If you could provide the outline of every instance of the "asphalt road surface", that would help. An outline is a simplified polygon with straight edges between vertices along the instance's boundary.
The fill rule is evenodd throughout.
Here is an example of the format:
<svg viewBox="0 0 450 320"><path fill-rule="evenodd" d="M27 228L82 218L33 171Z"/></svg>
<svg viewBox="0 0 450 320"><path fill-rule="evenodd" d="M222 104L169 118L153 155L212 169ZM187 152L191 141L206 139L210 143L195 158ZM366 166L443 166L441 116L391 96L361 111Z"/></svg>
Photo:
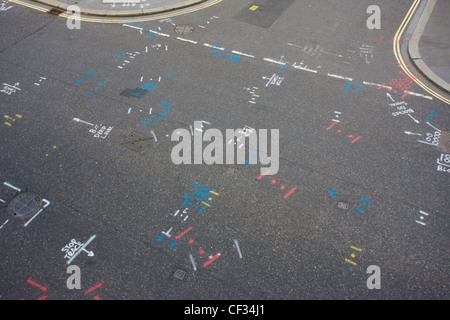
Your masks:
<svg viewBox="0 0 450 320"><path fill-rule="evenodd" d="M381 1L270 1L226 0L204 9L141 20L109 23L81 21L80 29L67 29L67 19L10 2L10 9L0 12L1 115L0 196L0 298L7 300L63 299L100 300L152 299L167 300L233 299L266 300L339 299L448 299L449 223L449 104L435 97L403 74L392 48L397 39L404 47L412 30L406 29L400 38L395 37L412 4L413 0ZM173 164L170 153L178 141L171 141L171 134L183 129L193 132L249 128L255 133L262 129L279 129L279 171L271 176L250 149L247 164ZM381 29L367 29L368 5L381 6ZM68 265L80 267L81 289L68 289ZM381 288L368 288L369 266L378 266ZM203 128L194 128L194 121L203 121Z"/></svg>

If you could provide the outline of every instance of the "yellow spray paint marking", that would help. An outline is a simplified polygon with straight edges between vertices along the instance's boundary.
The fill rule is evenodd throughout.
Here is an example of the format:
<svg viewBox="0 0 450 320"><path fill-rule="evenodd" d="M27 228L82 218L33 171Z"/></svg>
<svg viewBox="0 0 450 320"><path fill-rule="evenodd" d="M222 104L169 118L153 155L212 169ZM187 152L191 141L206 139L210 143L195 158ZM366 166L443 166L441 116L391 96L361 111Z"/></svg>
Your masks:
<svg viewBox="0 0 450 320"><path fill-rule="evenodd" d="M7 126L12 126L10 123L6 122L3 124L9 125Z"/></svg>
<svg viewBox="0 0 450 320"><path fill-rule="evenodd" d="M248 9L254 11L259 8L259 6L255 5L252 6Z"/></svg>
<svg viewBox="0 0 450 320"><path fill-rule="evenodd" d="M354 262L350 260L346 259L345 260L345 261L352 264L356 266L357 264Z"/></svg>
<svg viewBox="0 0 450 320"><path fill-rule="evenodd" d="M362 252L362 249L361 249L353 246L349 247L360 252Z"/></svg>

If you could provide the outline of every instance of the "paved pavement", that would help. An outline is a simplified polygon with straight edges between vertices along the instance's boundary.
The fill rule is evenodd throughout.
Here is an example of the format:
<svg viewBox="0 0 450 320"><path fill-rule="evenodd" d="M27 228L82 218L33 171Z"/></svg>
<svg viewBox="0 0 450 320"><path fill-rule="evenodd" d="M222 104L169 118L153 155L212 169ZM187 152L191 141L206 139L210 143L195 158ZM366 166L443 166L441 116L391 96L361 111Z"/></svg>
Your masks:
<svg viewBox="0 0 450 320"><path fill-rule="evenodd" d="M423 75L435 85L446 92L450 92L450 35L448 31L450 30L450 22L448 18L450 15L450 7L446 0L429 0L426 3L421 17L417 24L415 31L409 44L409 53L418 70L422 70Z"/></svg>
<svg viewBox="0 0 450 320"><path fill-rule="evenodd" d="M250 10L253 0L228 0L190 14L181 13L166 20L152 15L129 24L83 22L80 29L68 29L64 18L16 5L1 14L0 62L1 76L0 112L4 119L0 126L0 198L5 202L0 211L0 299L150 299L154 300L265 299L448 299L448 206L447 144L450 116L446 102L430 97L417 84L410 88L414 95L378 85L399 79L398 62L392 54L392 40L414 0L378 1L384 16L381 30L365 30L367 2L341 1L294 1L283 14L276 10ZM260 177L260 166L204 166L174 165L169 158L174 145L169 136L179 128L193 131L192 124L200 118L208 128L280 128L280 171L274 178ZM25 222L6 212L6 203L27 204L31 197L15 199L18 190L34 192L48 200L40 214ZM183 198L199 193L198 183L217 193L201 214ZM81 268L81 290L68 290L66 266L72 262ZM382 290L367 288L367 266L380 266ZM173 26L189 24L195 30L180 37ZM132 146L134 131L139 135L139 146ZM175 236L176 243L162 234Z"/></svg>

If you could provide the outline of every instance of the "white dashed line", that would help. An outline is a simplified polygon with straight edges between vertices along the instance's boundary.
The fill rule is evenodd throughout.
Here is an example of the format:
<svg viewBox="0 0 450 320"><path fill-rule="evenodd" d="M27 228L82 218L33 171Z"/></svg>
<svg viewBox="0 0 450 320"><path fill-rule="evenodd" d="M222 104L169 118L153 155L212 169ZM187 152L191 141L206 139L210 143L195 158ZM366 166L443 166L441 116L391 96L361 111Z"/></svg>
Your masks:
<svg viewBox="0 0 450 320"><path fill-rule="evenodd" d="M348 77L342 76L337 75L328 73L327 76L336 78L350 81L353 81L353 79Z"/></svg>
<svg viewBox="0 0 450 320"><path fill-rule="evenodd" d="M193 41L193 40L186 39L179 37L175 38L182 41L189 42L195 44L197 44L197 41Z"/></svg>
<svg viewBox="0 0 450 320"><path fill-rule="evenodd" d="M239 55L246 56L246 57L255 58L255 56L253 55L248 54L233 50L232 53Z"/></svg>

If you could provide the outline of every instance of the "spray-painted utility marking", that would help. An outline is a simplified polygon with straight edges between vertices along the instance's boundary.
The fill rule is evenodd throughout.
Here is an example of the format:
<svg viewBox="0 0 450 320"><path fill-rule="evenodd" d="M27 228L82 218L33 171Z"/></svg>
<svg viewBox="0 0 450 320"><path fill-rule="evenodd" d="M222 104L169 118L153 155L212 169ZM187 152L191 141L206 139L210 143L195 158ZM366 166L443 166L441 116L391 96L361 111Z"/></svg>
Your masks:
<svg viewBox="0 0 450 320"><path fill-rule="evenodd" d="M353 81L353 79L352 78L338 75L327 73L327 76L336 78L344 80Z"/></svg>
<svg viewBox="0 0 450 320"><path fill-rule="evenodd" d="M88 240L72 257L72 258L67 261L67 264L70 265L72 261L76 258L79 253L83 251L88 244L95 239L96 235L92 235L94 236L91 236Z"/></svg>
<svg viewBox="0 0 450 320"><path fill-rule="evenodd" d="M22 190L12 185L7 182L4 182L3 184L19 192Z"/></svg>
<svg viewBox="0 0 450 320"><path fill-rule="evenodd" d="M45 204L42 209L41 209L32 217L24 224L24 227L27 227L31 222L33 220L47 207L50 203L48 200L44 199L41 200L44 202L45 202Z"/></svg>
<svg viewBox="0 0 450 320"><path fill-rule="evenodd" d="M234 242L236 249L240 258L242 258L242 254L240 249L238 241L235 239Z"/></svg>

